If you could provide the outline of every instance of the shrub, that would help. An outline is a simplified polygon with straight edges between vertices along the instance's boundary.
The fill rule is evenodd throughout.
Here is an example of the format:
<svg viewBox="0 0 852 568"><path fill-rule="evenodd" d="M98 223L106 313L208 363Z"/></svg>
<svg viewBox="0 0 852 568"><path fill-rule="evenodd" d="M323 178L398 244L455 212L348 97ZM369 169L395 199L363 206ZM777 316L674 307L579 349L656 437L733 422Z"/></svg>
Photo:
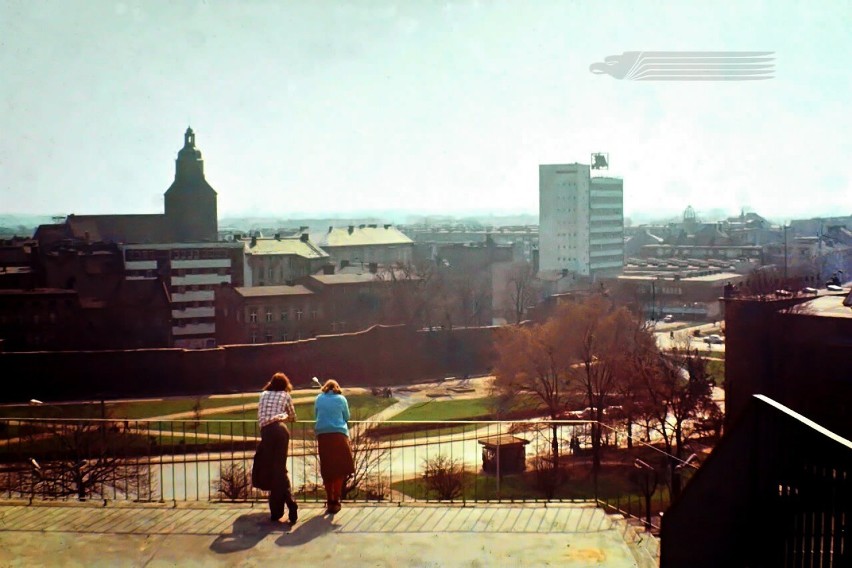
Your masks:
<svg viewBox="0 0 852 568"><path fill-rule="evenodd" d="M439 455L435 457L424 461L424 470L423 478L428 491L434 492L442 500L451 500L457 498L462 495L463 479L463 470L459 460L449 458L443 455Z"/></svg>
<svg viewBox="0 0 852 568"><path fill-rule="evenodd" d="M231 500L247 500L251 493L250 487L251 483L250 476L243 464L233 462L228 464L224 464L220 466L219 480L214 481L214 487L218 496L221 498Z"/></svg>

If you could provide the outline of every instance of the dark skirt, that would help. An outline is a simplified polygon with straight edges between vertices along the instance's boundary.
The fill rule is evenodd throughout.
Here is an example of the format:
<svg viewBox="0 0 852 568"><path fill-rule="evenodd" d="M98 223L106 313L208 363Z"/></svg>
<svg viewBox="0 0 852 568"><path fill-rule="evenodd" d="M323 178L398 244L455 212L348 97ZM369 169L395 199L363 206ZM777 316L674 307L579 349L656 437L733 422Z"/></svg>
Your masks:
<svg viewBox="0 0 852 568"><path fill-rule="evenodd" d="M317 435L321 475L325 483L348 476L355 473L355 466L348 436L341 433L328 433Z"/></svg>

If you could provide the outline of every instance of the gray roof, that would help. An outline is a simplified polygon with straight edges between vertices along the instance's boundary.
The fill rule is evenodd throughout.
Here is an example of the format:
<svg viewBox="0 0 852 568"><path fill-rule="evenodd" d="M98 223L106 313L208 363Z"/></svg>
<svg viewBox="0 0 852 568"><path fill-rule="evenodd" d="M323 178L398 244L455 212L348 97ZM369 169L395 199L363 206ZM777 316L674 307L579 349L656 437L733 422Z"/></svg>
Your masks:
<svg viewBox="0 0 852 568"><path fill-rule="evenodd" d="M353 227L351 234L349 227L333 228L315 240L320 247L333 247L356 246L413 244L412 240L398 229L389 225L374 227Z"/></svg>
<svg viewBox="0 0 852 568"><path fill-rule="evenodd" d="M248 255L295 255L310 259L320 259L330 257L327 253L310 241L303 241L298 237L284 237L279 239L271 238L257 238L253 246L251 239L243 239L245 246L245 253Z"/></svg>

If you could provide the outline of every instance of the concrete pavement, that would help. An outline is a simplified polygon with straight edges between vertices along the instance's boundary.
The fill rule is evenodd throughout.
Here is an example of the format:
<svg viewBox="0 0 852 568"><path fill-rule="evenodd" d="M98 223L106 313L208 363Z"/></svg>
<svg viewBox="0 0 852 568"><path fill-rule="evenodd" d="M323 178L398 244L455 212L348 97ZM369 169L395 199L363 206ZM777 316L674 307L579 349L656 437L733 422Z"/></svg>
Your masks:
<svg viewBox="0 0 852 568"><path fill-rule="evenodd" d="M111 504L105 507L79 503L27 505L23 503L0 505L0 566L309 566L334 565L347 566L563 566L656 567L657 541L618 518L588 504L477 504L473 506L446 504L376 505L347 503L337 516L328 516L317 504L302 504L298 524L270 522L265 503L212 504L196 503L185 506L130 504Z"/></svg>

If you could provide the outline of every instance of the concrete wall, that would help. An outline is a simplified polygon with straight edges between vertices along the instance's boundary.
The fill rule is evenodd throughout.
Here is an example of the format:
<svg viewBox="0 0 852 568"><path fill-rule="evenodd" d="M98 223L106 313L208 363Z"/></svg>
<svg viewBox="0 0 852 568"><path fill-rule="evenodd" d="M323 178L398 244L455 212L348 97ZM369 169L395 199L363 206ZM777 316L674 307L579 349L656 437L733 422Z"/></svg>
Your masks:
<svg viewBox="0 0 852 568"><path fill-rule="evenodd" d="M35 398L47 401L65 400L221 393L259 389L275 371L283 371L298 385L307 383L313 376L338 379L344 386L396 384L455 375L484 373L491 368L493 335L496 328L473 328L448 331L421 332L402 326L377 326L363 332L320 337L302 341L255 345L232 345L203 350L159 349L120 351L0 353L0 366L3 370L4 385L0 398L1 402L20 402Z"/></svg>

